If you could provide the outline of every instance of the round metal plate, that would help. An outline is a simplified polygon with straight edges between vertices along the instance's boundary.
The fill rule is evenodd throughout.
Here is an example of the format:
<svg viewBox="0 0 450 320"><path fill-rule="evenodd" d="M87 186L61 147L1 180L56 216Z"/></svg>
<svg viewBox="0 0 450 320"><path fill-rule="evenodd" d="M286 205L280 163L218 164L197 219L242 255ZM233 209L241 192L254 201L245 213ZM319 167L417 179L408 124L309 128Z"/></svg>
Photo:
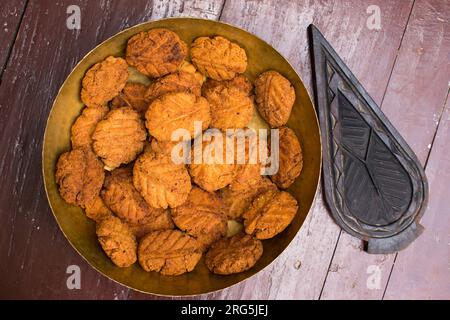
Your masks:
<svg viewBox="0 0 450 320"><path fill-rule="evenodd" d="M43 155L43 175L48 199L54 215L63 233L75 249L88 263L105 276L133 289L147 293L172 296L203 294L226 288L252 276L274 261L286 248L298 232L311 207L317 190L321 167L321 144L318 123L312 101L300 78L291 66L277 51L264 41L249 33L236 27L215 21L189 18L173 18L144 23L125 30L103 42L83 58L70 74L62 86L55 100L49 116L44 138ZM93 65L110 55L123 56L127 39L139 32L157 27L167 28L174 31L189 45L198 36L221 35L237 43L246 50L249 62L245 75L253 81L258 74L269 69L277 70L291 81L295 88L297 98L288 124L295 132L299 138L303 149L304 167L301 175L289 190L299 202L299 210L291 225L283 232L274 238L264 241L264 254L255 267L243 273L226 276L214 275L208 271L202 259L193 272L175 277L162 276L155 272L147 273L136 264L126 269L115 267L103 252L96 239L94 222L87 218L79 207L68 205L59 195L54 175L56 161L61 153L70 149L70 127L83 108L80 98L81 81L86 71ZM255 128L263 125L257 114L251 124ZM132 80L143 80L133 73Z"/></svg>

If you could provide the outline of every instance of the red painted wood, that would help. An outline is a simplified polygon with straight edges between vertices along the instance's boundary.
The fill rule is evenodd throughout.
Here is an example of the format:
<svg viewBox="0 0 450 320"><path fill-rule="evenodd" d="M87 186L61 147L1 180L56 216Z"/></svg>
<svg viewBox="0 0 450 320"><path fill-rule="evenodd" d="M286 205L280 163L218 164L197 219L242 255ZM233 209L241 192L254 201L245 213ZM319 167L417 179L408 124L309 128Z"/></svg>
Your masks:
<svg viewBox="0 0 450 320"><path fill-rule="evenodd" d="M2 3L2 8L0 14L0 74L2 74L8 57L10 53L11 48L15 40L16 35L24 10L25 10L26 0L3 0Z"/></svg>
<svg viewBox="0 0 450 320"><path fill-rule="evenodd" d="M450 79L450 62L448 54L450 50L450 26L448 19L450 12L450 3L436 0L432 1L416 0L412 12L382 106L384 112L416 153L424 166L426 161L442 111L442 105L447 93ZM381 299L383 295L393 264L395 255L368 255L360 249L362 242L342 232L322 294L322 299ZM404 268L403 279L409 279L409 268L415 269L414 265L409 266L405 264ZM435 281L448 282L450 273L441 274L441 278L435 277ZM419 244L425 240L430 230L426 230L425 235L416 240ZM439 269L448 267L440 261ZM417 294L413 292L405 292L406 296ZM432 201L440 201L435 197L430 200L430 206ZM444 238L445 231L438 235ZM431 213L425 212L426 217ZM392 281L397 275L393 274ZM429 250L434 251L430 245Z"/></svg>

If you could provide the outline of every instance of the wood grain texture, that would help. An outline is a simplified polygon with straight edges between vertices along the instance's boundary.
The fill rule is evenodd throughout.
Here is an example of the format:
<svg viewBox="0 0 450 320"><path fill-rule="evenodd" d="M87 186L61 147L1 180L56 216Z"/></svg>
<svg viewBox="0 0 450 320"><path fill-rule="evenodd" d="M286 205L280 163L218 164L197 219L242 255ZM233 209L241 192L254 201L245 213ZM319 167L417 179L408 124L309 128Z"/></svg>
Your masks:
<svg viewBox="0 0 450 320"><path fill-rule="evenodd" d="M307 26L311 23L316 24L373 97L379 104L384 93L411 7L413 1L403 1L399 4L388 1L314 1L310 3L285 1L226 1L221 20L241 27L259 36L271 44L288 59L303 79L310 93L312 93L312 82L307 33ZM258 275L241 284L210 296L219 299L318 299L320 295L339 234L341 230L332 220L325 206L320 191L314 206L297 236L285 252L271 265ZM371 4L380 5L381 9L383 27L380 31L370 30L366 27L367 7Z"/></svg>
<svg viewBox="0 0 450 320"><path fill-rule="evenodd" d="M438 121L442 113L443 102L447 94L450 77L450 61L448 55L450 51L450 25L448 19L450 8L450 4L435 0L431 1L416 0L409 21L389 83L382 106L382 110L408 143L416 154L423 165L425 165L431 146ZM361 250L361 242L347 234L342 232L321 297L323 299L382 299L396 255L370 255ZM418 238L415 243L426 241L426 235L433 230L426 229L424 235ZM448 278L449 273L441 275L441 282ZM395 279L396 274L392 274L391 281ZM428 210L425 214L425 221L429 213ZM405 265L403 270L408 273ZM438 280L437 275L433 280Z"/></svg>
<svg viewBox="0 0 450 320"><path fill-rule="evenodd" d="M429 205L421 223L425 228L424 233L412 245L402 252L398 253L384 299L450 299L450 270L449 266L450 258L450 218L448 202L448 197L450 186L450 149L449 145L450 137L450 96L447 96L445 111L442 116L426 169L430 190Z"/></svg>
<svg viewBox="0 0 450 320"><path fill-rule="evenodd" d="M0 13L0 80L3 72L13 44L15 40L17 33L27 1L25 0L6 0L2 2L2 9Z"/></svg>
<svg viewBox="0 0 450 320"><path fill-rule="evenodd" d="M48 112L60 86L76 63L97 44L127 27L152 19L162 18L168 15L199 15L220 12L221 2L187 1L165 2L135 1L131 7L126 1L53 1L30 1L21 24L0 89L0 182L2 189L0 196L0 273L7 276L0 277L0 298L61 298L118 299L127 298L130 290L103 277L87 264L71 247L59 229L47 203L41 175L41 155L42 139ZM81 10L81 30L67 30L66 25L66 7L73 4L79 5ZM66 267L73 264L81 267L81 290L68 290L66 286ZM204 5L209 11L202 12Z"/></svg>

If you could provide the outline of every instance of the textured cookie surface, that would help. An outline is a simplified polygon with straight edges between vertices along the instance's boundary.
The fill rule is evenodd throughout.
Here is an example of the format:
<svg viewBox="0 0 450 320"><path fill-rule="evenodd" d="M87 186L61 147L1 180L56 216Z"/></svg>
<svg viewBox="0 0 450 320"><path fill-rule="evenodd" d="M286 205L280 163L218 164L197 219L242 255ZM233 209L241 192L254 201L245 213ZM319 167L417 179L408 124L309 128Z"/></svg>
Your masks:
<svg viewBox="0 0 450 320"><path fill-rule="evenodd" d="M155 28L135 35L128 40L126 51L126 61L140 72L150 77L155 78L160 77L177 70L187 56L187 45L181 40L177 34L167 29L161 28Z"/></svg>
<svg viewBox="0 0 450 320"><path fill-rule="evenodd" d="M175 73L170 74L158 79L150 85L148 89L145 94L147 100L152 101L162 95L170 92L189 91L197 96L201 96L201 83L196 76L192 73L184 72L180 71Z"/></svg>
<svg viewBox="0 0 450 320"><path fill-rule="evenodd" d="M292 185L301 172L303 167L302 149L299 141L293 130L287 127L281 127L279 130L279 171L274 175L270 176L273 182L280 188L285 189Z"/></svg>
<svg viewBox="0 0 450 320"><path fill-rule="evenodd" d="M257 196L247 210L243 215L244 220L245 232L252 235L261 240L271 238L284 230L292 221L296 213L298 208L296 199L288 193L283 191L277 191L269 190Z"/></svg>
<svg viewBox="0 0 450 320"><path fill-rule="evenodd" d="M96 107L88 107L84 108L81 114L75 121L71 128L71 141L73 149L86 147L88 148L92 148L92 139L91 137L96 127L97 123L103 119L109 110L106 106L100 106Z"/></svg>
<svg viewBox="0 0 450 320"><path fill-rule="evenodd" d="M122 107L111 110L104 119L98 123L92 136L93 144L93 148L95 152L102 160L107 167L111 170L118 167L122 164L126 164L134 160L143 149L146 138L146 131L143 123L137 111L129 107Z"/></svg>
<svg viewBox="0 0 450 320"><path fill-rule="evenodd" d="M127 106L131 107L139 113L140 115L144 116L147 109L149 105L149 102L145 96L148 89L146 85L140 83L136 83L128 82L123 89L122 92L111 101L111 106L114 108Z"/></svg>
<svg viewBox="0 0 450 320"><path fill-rule="evenodd" d="M247 65L247 58L245 50L236 44L221 36L217 36L213 38L205 37L198 37L191 45L191 60L200 72L213 79L218 80L229 80L235 77L236 74L245 72Z"/></svg>
<svg viewBox="0 0 450 320"><path fill-rule="evenodd" d="M177 164L173 163L171 157L165 154L158 154L150 151L144 153L136 160L133 171L133 184L143 197L148 204L155 208L177 207L185 202L191 190L191 181L187 170L184 164Z"/></svg>
<svg viewBox="0 0 450 320"><path fill-rule="evenodd" d="M101 163L95 155L90 149L74 149L74 150L64 153L60 156L57 162L55 175L56 181L59 186L59 191L62 198L69 204L76 204L84 208L86 204L91 202L98 196L104 180L104 171Z"/></svg>
<svg viewBox="0 0 450 320"><path fill-rule="evenodd" d="M106 206L102 198L98 195L91 201L85 204L85 212L87 217L97 222L99 222L102 220L111 216L113 216L113 214L110 209Z"/></svg>
<svg viewBox="0 0 450 320"><path fill-rule="evenodd" d="M130 222L126 222L131 231L137 239L140 239L151 232L161 230L165 230L174 229L174 226L169 210L157 209L152 210L156 210L157 214L152 214L148 215L142 219L135 223Z"/></svg>
<svg viewBox="0 0 450 320"><path fill-rule="evenodd" d="M101 221L97 224L96 233L98 237L98 240L104 251L113 262L115 264L119 267L127 267L135 263L137 259L137 244L134 236L128 227L117 218L115 217L110 217Z"/></svg>
<svg viewBox="0 0 450 320"><path fill-rule="evenodd" d="M223 130L230 128L245 128L250 122L253 116L254 107L252 99L249 96L245 88L241 88L239 85L234 85L233 82L227 81L223 81L226 83L210 84L203 91L204 96L208 101L211 111L211 127L217 128Z"/></svg>
<svg viewBox="0 0 450 320"><path fill-rule="evenodd" d="M263 252L263 246L261 241L248 235L239 234L229 238L225 238L214 243L205 256L205 264L211 272L218 274L225 275L242 272L247 270L254 266L261 256Z"/></svg>
<svg viewBox="0 0 450 320"><path fill-rule="evenodd" d="M234 161L227 162L227 140L230 141L230 137L220 133L220 137L212 137L211 141L203 142L197 141L201 144L202 148L196 148L196 143L194 142L192 149L192 161L189 167L189 172L194 182L206 191L212 192L227 186L233 181L236 168Z"/></svg>
<svg viewBox="0 0 450 320"><path fill-rule="evenodd" d="M177 230L167 230L165 231L156 231L147 235L140 241L138 249L138 256L139 262L143 269L148 272L153 271L159 272L164 275L179 275L193 270L202 256L201 249L197 241L192 237Z"/></svg>
<svg viewBox="0 0 450 320"><path fill-rule="evenodd" d="M96 64L87 71L82 81L81 99L88 107L92 107L104 105L118 94L124 87L128 78L128 65L124 59L110 56L103 61Z"/></svg>
<svg viewBox="0 0 450 320"><path fill-rule="evenodd" d="M255 82L256 101L259 113L269 124L273 128L279 127L285 125L289 118L296 97L294 88L288 80L276 71L267 71L258 76Z"/></svg>
<svg viewBox="0 0 450 320"><path fill-rule="evenodd" d="M213 242L226 235L227 229L227 221L223 211L223 205L221 200L216 194L207 192L195 186L191 191L185 203L178 207L171 210L173 219L177 227L181 230L186 232L197 239L204 247L208 247Z"/></svg>
<svg viewBox="0 0 450 320"><path fill-rule="evenodd" d="M135 234L141 235L141 229L150 231L162 229L168 229L173 228L173 224L166 210L153 208L147 203L136 189L133 184L132 170L128 168L120 168L115 170L105 179L104 188L101 193L102 197L109 208L120 218L129 224L136 233Z"/></svg>
<svg viewBox="0 0 450 320"><path fill-rule="evenodd" d="M220 191L220 194L223 200L224 205L226 214L230 219L237 219L239 220L249 207L254 199L259 195L267 191L271 190L276 191L277 189L276 185L271 182L269 178L263 177L259 177L258 179L254 179L251 186L249 184L247 188L240 188L239 186L235 186L233 183L228 186Z"/></svg>
<svg viewBox="0 0 450 320"><path fill-rule="evenodd" d="M170 141L172 138L172 133L180 129L188 130L189 136L184 140L189 140L194 138L195 121L200 122L200 127L203 131L210 125L210 108L206 98L199 97L192 93L186 92L172 92L164 95L154 100L150 105L146 113L146 125L151 135L160 141Z"/></svg>

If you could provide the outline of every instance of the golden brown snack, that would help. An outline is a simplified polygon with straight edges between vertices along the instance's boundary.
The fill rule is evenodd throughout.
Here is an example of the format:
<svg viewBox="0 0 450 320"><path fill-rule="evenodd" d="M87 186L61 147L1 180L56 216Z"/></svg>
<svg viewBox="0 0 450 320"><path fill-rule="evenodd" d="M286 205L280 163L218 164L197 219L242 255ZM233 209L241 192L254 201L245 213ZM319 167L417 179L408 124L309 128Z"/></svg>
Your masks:
<svg viewBox="0 0 450 320"><path fill-rule="evenodd" d="M236 168L234 178L230 185L220 191L225 205L227 215L231 219L239 219L244 211L247 209L253 199L261 192L269 188L276 188L276 186L267 179L261 176L261 170L262 166L259 149L260 149L259 140L254 131L254 136L246 135L238 136L236 132L233 136L235 139L235 154ZM245 156L240 158L237 155L242 152L245 152Z"/></svg>
<svg viewBox="0 0 450 320"><path fill-rule="evenodd" d="M268 157L267 141L264 145L255 130L248 128L244 130L236 130L232 136L235 142L235 150L236 172L234 179L231 185L235 190L244 190L252 187L261 180L261 172L265 165L263 161L263 157ZM244 156L241 152L245 152Z"/></svg>
<svg viewBox="0 0 450 320"><path fill-rule="evenodd" d="M211 111L211 127L217 128L223 130L230 128L246 128L253 116L254 108L253 100L251 99L246 91L231 82L218 83L206 85L207 86L203 90L203 94L208 101Z"/></svg>
<svg viewBox="0 0 450 320"><path fill-rule="evenodd" d="M137 254L137 244L134 236L126 224L122 223L119 218L111 216L99 222L96 228L96 232L99 241L104 251L112 261L115 264L119 267L128 267L135 263L137 259L136 252Z"/></svg>
<svg viewBox="0 0 450 320"><path fill-rule="evenodd" d="M190 134L189 140L194 137L194 121L201 121L203 131L210 125L210 108L206 99L187 92L175 92L166 94L154 100L150 105L146 113L146 125L151 135L160 141L170 141L173 132L178 129L182 128L188 130Z"/></svg>
<svg viewBox="0 0 450 320"><path fill-rule="evenodd" d="M85 212L87 217L97 222L98 222L113 215L113 214L110 209L106 206L102 198L98 195L94 198L94 200L85 204Z"/></svg>
<svg viewBox="0 0 450 320"><path fill-rule="evenodd" d="M285 189L289 187L301 173L303 166L303 159L301 146L299 141L293 130L287 127L281 127L279 130L279 169L277 173L269 178L281 189Z"/></svg>
<svg viewBox="0 0 450 320"><path fill-rule="evenodd" d="M104 119L98 123L92 136L93 144L93 148L95 152L102 160L105 165L111 170L116 168L123 164L133 161L136 157L143 149L146 138L146 131L143 122L140 118L139 113L130 107L122 107L111 110Z"/></svg>
<svg viewBox="0 0 450 320"><path fill-rule="evenodd" d="M214 243L205 256L205 264L210 271L216 274L226 275L245 271L253 267L262 255L263 251L263 246L261 241L245 234L239 234L229 238L225 238Z"/></svg>
<svg viewBox="0 0 450 320"><path fill-rule="evenodd" d="M150 77L155 78L160 77L173 72L177 70L187 56L187 46L179 37L175 32L162 28L156 28L135 35L128 40L126 51L126 61L140 72Z"/></svg>
<svg viewBox="0 0 450 320"><path fill-rule="evenodd" d="M107 106L99 106L97 107L88 107L84 108L81 114L75 121L71 128L71 141L73 149L87 147L92 149L92 135L98 122L103 119L109 110Z"/></svg>
<svg viewBox="0 0 450 320"><path fill-rule="evenodd" d="M129 76L127 63L124 59L111 56L96 64L87 71L82 81L81 99L88 107L92 107L104 105L118 94L124 87Z"/></svg>
<svg viewBox="0 0 450 320"><path fill-rule="evenodd" d="M150 102L146 99L145 95L149 87L140 83L136 83L128 82L123 89L122 92L111 101L111 106L114 108L127 106L131 107L137 111L140 115L144 116L146 111L148 108Z"/></svg>
<svg viewBox="0 0 450 320"><path fill-rule="evenodd" d="M192 237L177 230L154 231L144 237L139 243L138 252L138 258L141 266L146 272L154 271L159 272L163 275L180 275L193 270L202 256L201 248L197 241Z"/></svg>
<svg viewBox="0 0 450 320"><path fill-rule="evenodd" d="M259 75L255 82L256 101L259 112L272 128L276 128L285 125L288 120L294 103L296 98L294 87L292 85L288 80L276 71L268 71Z"/></svg>
<svg viewBox="0 0 450 320"><path fill-rule="evenodd" d="M284 230L292 221L296 213L298 208L296 199L288 193L283 191L277 191L269 190L256 197L248 209L243 215L244 220L245 232L252 235L261 240L271 238Z"/></svg>
<svg viewBox="0 0 450 320"><path fill-rule="evenodd" d="M209 245L227 234L227 220L224 214L222 201L216 194L207 192L195 186L191 191L187 200L180 206L171 210L173 220L177 227L181 230L186 232L198 240L204 248L209 247Z"/></svg>
<svg viewBox="0 0 450 320"><path fill-rule="evenodd" d="M202 73L198 72L194 65L187 61L183 61L178 70L181 72L185 72L189 73L194 74L194 75L200 84L201 86L206 80L206 75L205 77Z"/></svg>
<svg viewBox="0 0 450 320"><path fill-rule="evenodd" d="M172 208L176 207L185 202L191 190L191 181L187 170L184 164L177 164L173 163L171 157L165 154L159 154L149 151L144 153L136 160L133 171L133 184L143 197L148 204L155 208L166 208L170 206Z"/></svg>
<svg viewBox="0 0 450 320"><path fill-rule="evenodd" d="M191 163L189 166L189 172L194 182L206 191L213 192L229 185L233 180L235 174L236 166L232 160L231 163L227 163L227 154L226 146L231 137L221 134L222 140L222 146L216 137L212 137L211 141L201 143L202 148L195 148L196 142L193 143L192 150ZM200 155L200 150L202 151Z"/></svg>
<svg viewBox="0 0 450 320"><path fill-rule="evenodd" d="M101 195L108 207L120 218L136 231L142 226L143 229L152 231L162 229L170 229L174 227L170 217L166 211L162 209L156 209L147 204L138 191L134 188L133 181L132 170L129 168L119 168L113 171L110 175L106 177L103 189Z"/></svg>
<svg viewBox="0 0 450 320"><path fill-rule="evenodd" d="M258 179L253 179L253 184L247 184L246 188L241 187L242 185L233 183L228 186L220 191L220 194L223 200L225 212L229 219L234 219L239 220L249 207L254 199L259 195L265 192L270 190L277 191L276 185L272 183L269 179L260 175Z"/></svg>
<svg viewBox="0 0 450 320"><path fill-rule="evenodd" d="M90 149L84 148L69 151L64 153L60 156L56 165L56 171L55 175L56 181L59 186L59 191L62 198L69 204L76 204L84 208L86 204L91 202L98 196L104 180L104 173L102 165L100 161Z"/></svg>
<svg viewBox="0 0 450 320"><path fill-rule="evenodd" d="M149 215L140 220L136 223L126 222L128 226L137 239L140 239L151 232L159 230L165 230L174 229L174 225L169 211L168 209L153 209L160 213L156 215Z"/></svg>
<svg viewBox="0 0 450 320"><path fill-rule="evenodd" d="M187 91L199 96L201 95L201 84L194 74L180 71L175 73L170 74L158 79L150 85L148 89L145 94L147 100L152 101L157 98L167 93L174 92Z"/></svg>
<svg viewBox="0 0 450 320"><path fill-rule="evenodd" d="M221 36L217 36L213 38L205 37L198 37L191 45L191 60L200 72L215 80L228 80L234 78L236 74L245 72L247 65L247 58L245 50L238 45Z"/></svg>
<svg viewBox="0 0 450 320"><path fill-rule="evenodd" d="M238 89L244 92L250 97L253 89L253 86L249 79L246 76L242 75L237 75L237 76L230 80L218 81L210 78L203 84L202 89L202 95L205 95L207 91L213 90L215 88L219 86L229 88L233 87Z"/></svg>
<svg viewBox="0 0 450 320"><path fill-rule="evenodd" d="M167 141L159 141L155 139L152 139L150 145L150 150L158 154L165 154L172 157L172 152L177 152L175 153L183 162L181 163L188 163L188 159L190 155L190 145L191 141L181 141L177 142Z"/></svg>

